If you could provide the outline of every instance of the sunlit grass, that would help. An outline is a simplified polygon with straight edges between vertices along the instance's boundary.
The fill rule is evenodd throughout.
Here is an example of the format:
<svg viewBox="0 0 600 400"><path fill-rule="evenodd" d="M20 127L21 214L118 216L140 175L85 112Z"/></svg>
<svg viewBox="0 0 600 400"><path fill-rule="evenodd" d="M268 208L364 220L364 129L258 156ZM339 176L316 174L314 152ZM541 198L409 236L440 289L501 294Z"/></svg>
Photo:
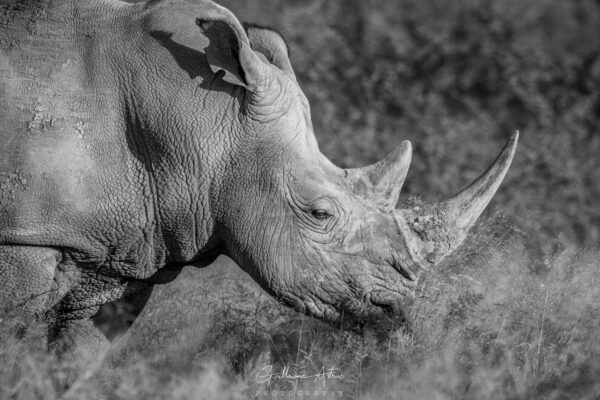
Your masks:
<svg viewBox="0 0 600 400"><path fill-rule="evenodd" d="M559 239L547 252L527 248L528 237L500 217L480 225L467 244L442 269L421 282L417 298L410 310L406 329L386 334L368 329L359 334L341 330L283 308L263 293L245 275L227 273L223 280L216 274L191 279L195 271L174 283L176 289L159 293L152 309L142 314L129 335L120 339L101 370L94 371L70 393L71 398L92 398L101 394L116 399L276 398L281 397L302 398L297 394L325 390L351 399L593 399L600 395L600 343L595 335L600 329L598 250L578 249ZM38 346L28 345L39 338L39 329L24 330L24 323L18 315L6 315L1 321L0 378L3 399L53 398L52 375L60 373L61 365ZM256 381L270 364L272 373L302 374L318 376L331 368L344 377L289 380L272 378L270 386Z"/></svg>

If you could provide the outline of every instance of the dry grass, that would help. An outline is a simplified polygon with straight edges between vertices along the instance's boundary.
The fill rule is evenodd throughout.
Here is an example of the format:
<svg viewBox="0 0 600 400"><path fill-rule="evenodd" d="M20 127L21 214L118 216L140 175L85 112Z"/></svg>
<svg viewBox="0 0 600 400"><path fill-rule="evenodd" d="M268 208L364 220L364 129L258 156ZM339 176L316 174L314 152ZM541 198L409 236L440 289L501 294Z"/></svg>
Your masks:
<svg viewBox="0 0 600 400"><path fill-rule="evenodd" d="M600 397L600 344L596 335L600 327L599 280L599 251L591 249L578 249L559 239L547 252L531 249L528 236L500 217L481 224L468 243L439 271L422 282L417 299L410 309L409 325L399 332L346 332L283 308L259 290L249 278L226 264L224 277L217 271L188 270L170 287L161 288L128 335L120 339L102 368L80 383L70 398L151 399L189 399L300 398L324 387L330 398L371 399L592 399ZM1 358L0 376L1 398L12 399L53 398L51 376L60 372L62 366L38 348L29 346L30 338L37 339L36 329L25 330L22 318L8 316L2 319L0 352ZM288 368L289 374L317 375L334 367L343 379L324 379L272 380L270 386L256 382L257 375L269 364L276 373Z"/></svg>

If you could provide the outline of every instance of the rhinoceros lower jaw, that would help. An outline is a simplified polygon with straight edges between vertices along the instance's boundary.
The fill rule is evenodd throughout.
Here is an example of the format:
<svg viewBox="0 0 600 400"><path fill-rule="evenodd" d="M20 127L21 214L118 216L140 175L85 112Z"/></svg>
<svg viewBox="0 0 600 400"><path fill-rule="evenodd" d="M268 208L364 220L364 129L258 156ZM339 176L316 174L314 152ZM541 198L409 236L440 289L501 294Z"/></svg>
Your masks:
<svg viewBox="0 0 600 400"><path fill-rule="evenodd" d="M426 206L394 211L394 216L399 230L403 235L410 257L420 268L427 270L440 262L460 245L473 225L489 203L503 180L510 166L516 150L519 133L515 132L508 141L499 155L489 169L465 189L455 196L443 202Z"/></svg>

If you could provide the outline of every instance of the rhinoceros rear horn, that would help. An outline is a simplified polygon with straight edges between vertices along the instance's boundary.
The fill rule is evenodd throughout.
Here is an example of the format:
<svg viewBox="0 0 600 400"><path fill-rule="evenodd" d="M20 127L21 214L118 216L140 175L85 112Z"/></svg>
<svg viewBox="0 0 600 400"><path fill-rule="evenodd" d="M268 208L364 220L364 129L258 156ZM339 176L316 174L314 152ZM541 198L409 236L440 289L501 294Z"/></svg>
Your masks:
<svg viewBox="0 0 600 400"><path fill-rule="evenodd" d="M377 206L380 210L388 212L394 209L396 204L410 165L412 153L412 147L410 141L404 141L383 159L376 163L362 168L346 170L346 176L350 181L355 194L366 198Z"/></svg>
<svg viewBox="0 0 600 400"><path fill-rule="evenodd" d="M437 204L394 211L394 216L400 231L404 238L407 248L412 259L417 265L426 270L436 265L462 243L469 229L473 226L492 198L501 183L509 168L516 150L519 132L515 132L508 141L504 148L490 168L468 187L452 198Z"/></svg>
<svg viewBox="0 0 600 400"><path fill-rule="evenodd" d="M256 89L264 79L265 70L265 64L258 54L251 48L249 40L244 29L233 15L227 16L220 19L209 19L197 18L196 23L209 40L209 45L204 49L208 63L214 73L220 73L223 80L232 84L245 87L250 90Z"/></svg>

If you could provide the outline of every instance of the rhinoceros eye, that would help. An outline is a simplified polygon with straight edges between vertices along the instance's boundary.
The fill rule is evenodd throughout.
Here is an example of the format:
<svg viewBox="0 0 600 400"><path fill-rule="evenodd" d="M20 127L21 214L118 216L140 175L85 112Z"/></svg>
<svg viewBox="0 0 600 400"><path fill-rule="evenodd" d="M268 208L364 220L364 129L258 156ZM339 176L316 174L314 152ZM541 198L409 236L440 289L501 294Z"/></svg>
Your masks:
<svg viewBox="0 0 600 400"><path fill-rule="evenodd" d="M321 220L325 220L333 216L327 211L322 209L314 209L312 210L311 211L311 215L316 219Z"/></svg>

